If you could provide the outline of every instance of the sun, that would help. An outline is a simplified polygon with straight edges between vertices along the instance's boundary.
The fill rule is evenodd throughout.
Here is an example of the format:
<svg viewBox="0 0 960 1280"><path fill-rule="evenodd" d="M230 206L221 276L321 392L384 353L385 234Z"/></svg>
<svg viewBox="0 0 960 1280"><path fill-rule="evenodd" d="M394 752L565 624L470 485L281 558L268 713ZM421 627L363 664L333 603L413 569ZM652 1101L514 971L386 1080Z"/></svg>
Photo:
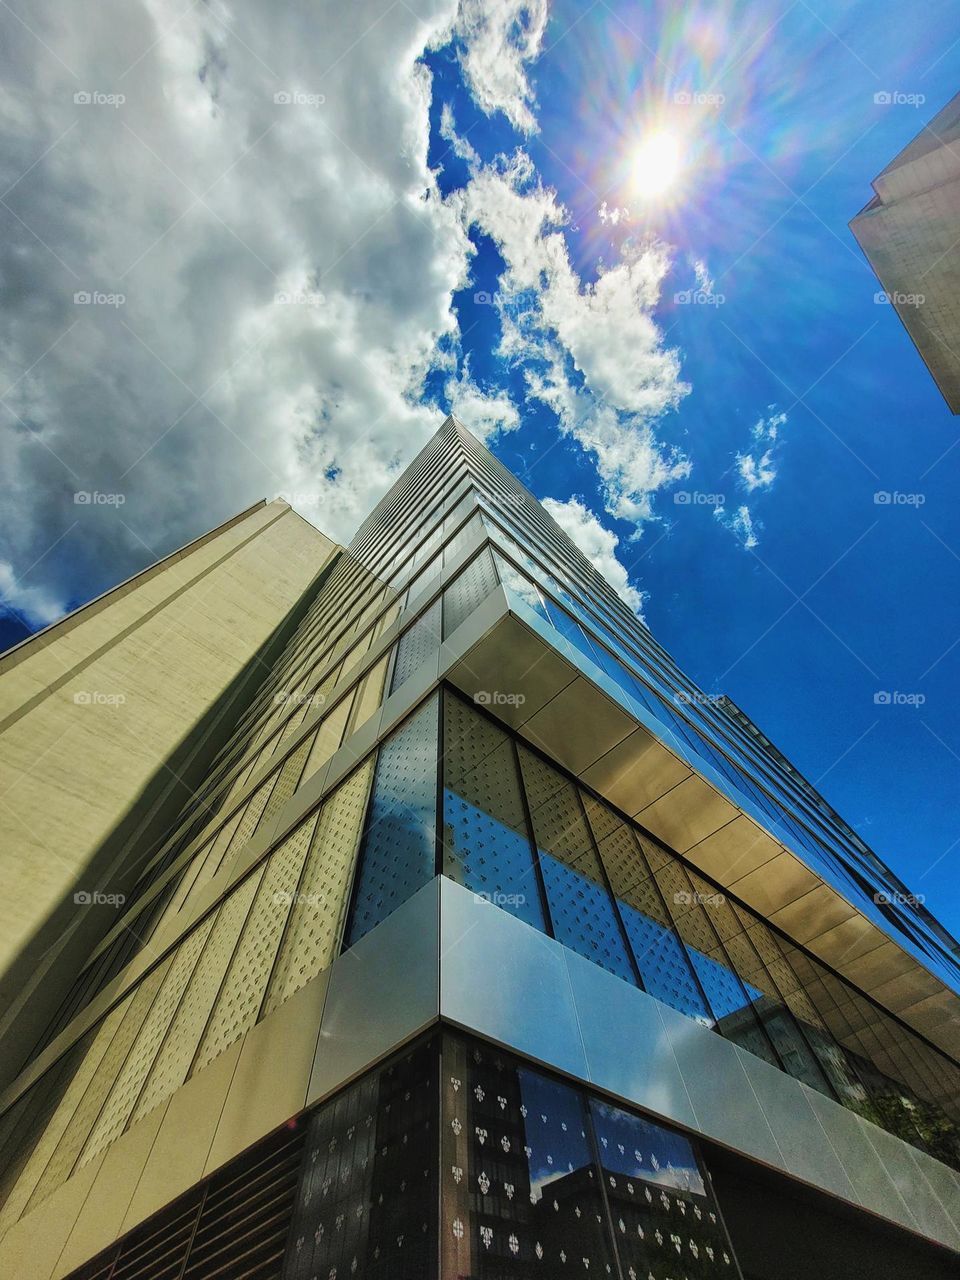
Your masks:
<svg viewBox="0 0 960 1280"><path fill-rule="evenodd" d="M633 183L640 197L646 200L656 200L667 194L676 186L684 167L684 157L679 137L668 129L657 129L647 134L638 145L633 155Z"/></svg>

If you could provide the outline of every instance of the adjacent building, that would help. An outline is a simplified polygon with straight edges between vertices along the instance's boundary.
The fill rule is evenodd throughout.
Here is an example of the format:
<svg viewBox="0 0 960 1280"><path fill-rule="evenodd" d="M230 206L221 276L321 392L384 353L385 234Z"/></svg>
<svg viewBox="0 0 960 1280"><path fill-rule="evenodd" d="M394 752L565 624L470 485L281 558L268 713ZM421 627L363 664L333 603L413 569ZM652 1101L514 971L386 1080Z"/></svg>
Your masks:
<svg viewBox="0 0 960 1280"><path fill-rule="evenodd" d="M36 986L29 1044L0 1041L14 1068L0 1102L0 1274L41 1280L199 1277L490 1280L571 1275L663 1280L719 1276L801 1280L832 1274L936 1278L955 1274L960 1256L960 1003L956 944L737 707L698 691L529 493L461 424L449 418L342 551L318 540L316 575L265 659L237 664L240 698L204 719L217 742L177 813L107 864L87 857L73 914L87 921L84 959Z"/></svg>
<svg viewBox="0 0 960 1280"><path fill-rule="evenodd" d="M849 225L882 285L877 301L892 303L953 414L960 413L960 93L943 108L873 181L874 196ZM905 94L880 94L889 102Z"/></svg>

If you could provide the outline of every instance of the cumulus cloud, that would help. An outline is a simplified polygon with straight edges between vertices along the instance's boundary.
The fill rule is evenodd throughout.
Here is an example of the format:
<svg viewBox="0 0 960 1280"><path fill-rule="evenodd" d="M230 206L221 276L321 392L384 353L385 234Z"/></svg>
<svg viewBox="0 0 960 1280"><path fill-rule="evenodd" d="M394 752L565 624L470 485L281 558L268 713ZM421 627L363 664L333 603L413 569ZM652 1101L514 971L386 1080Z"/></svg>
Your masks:
<svg viewBox="0 0 960 1280"><path fill-rule="evenodd" d="M562 229L569 217L553 191L541 184L525 151L477 169L465 189L448 199L459 210L465 227L477 227L495 241L506 264L497 293L503 326L500 354L523 366L529 394L554 409L560 426L595 457L610 512L637 522L652 518L651 496L660 488L689 474L690 463L680 450L657 439L656 420L679 403L690 389L681 379L678 352L666 347L652 313L671 264L669 247L654 238L624 243L619 262L602 270L595 281L583 281L572 265Z"/></svg>
<svg viewBox="0 0 960 1280"><path fill-rule="evenodd" d="M174 0L108 0L88 11L35 0L28 29L11 18L5 25L0 125L6 137L0 168L4 205L0 205L0 440L6 555L17 573L50 552L31 576L57 601L104 588L259 498L283 492L306 495L303 512L339 540L346 537L438 424L440 413L423 401L424 378L444 360L438 344L456 338L451 293L466 282L471 249L458 216L440 198L426 161L431 77L418 59L457 19L454 0L428 0L412 9L383 0L329 7L303 1L272 8L254 0L186 6ZM122 495L124 503L75 505L78 490ZM51 610L33 597L35 619Z"/></svg>
<svg viewBox="0 0 960 1280"><path fill-rule="evenodd" d="M777 476L776 453L781 442L780 429L787 423L787 415L783 412L773 412L775 406L768 406L768 415L760 417L753 427L751 434L753 443L748 451L736 454L739 483L749 493L770 488Z"/></svg>
<svg viewBox="0 0 960 1280"><path fill-rule="evenodd" d="M467 425L470 431L488 445L496 435L515 430L520 426L520 414L505 390L487 391L479 387L471 377L467 362L462 373L447 380L444 391L451 412Z"/></svg>
<svg viewBox="0 0 960 1280"><path fill-rule="evenodd" d="M536 132L538 127L533 110L534 94L528 80L526 64L532 62L540 53L548 15L547 0L462 0L453 35L460 40L460 62L466 83L479 107L489 116L501 111L515 128L526 135Z"/></svg>
<svg viewBox="0 0 960 1280"><path fill-rule="evenodd" d="M617 536L601 524L593 512L589 510L580 498L573 497L566 501L549 498L542 499L542 505L615 591L634 612L641 616L646 594L630 584L627 570L616 554L619 543Z"/></svg>

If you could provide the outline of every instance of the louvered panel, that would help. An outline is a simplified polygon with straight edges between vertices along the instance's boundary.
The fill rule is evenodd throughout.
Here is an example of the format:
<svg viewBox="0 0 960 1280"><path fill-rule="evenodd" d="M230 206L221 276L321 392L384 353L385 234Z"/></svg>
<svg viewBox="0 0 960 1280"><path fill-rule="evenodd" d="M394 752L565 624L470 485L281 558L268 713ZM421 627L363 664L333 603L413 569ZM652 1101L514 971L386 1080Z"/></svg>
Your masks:
<svg viewBox="0 0 960 1280"><path fill-rule="evenodd" d="M221 1053L251 1026L256 1020L304 862L317 821L316 812L298 827L271 856L265 867L253 906L248 915L245 926L198 1053L194 1070L199 1070Z"/></svg>
<svg viewBox="0 0 960 1280"><path fill-rule="evenodd" d="M166 960L146 977L125 1004L124 1016L74 1114L27 1207L31 1209L69 1177L107 1097L139 1032L167 972L170 961Z"/></svg>
<svg viewBox="0 0 960 1280"><path fill-rule="evenodd" d="M160 1049L164 1037L195 966L212 925L212 917L206 920L184 939L173 956L169 969L82 1153L79 1164L84 1165L119 1136L124 1131L144 1081Z"/></svg>
<svg viewBox="0 0 960 1280"><path fill-rule="evenodd" d="M361 831L373 770L372 756L329 796L322 810L315 838L305 865L271 983L265 1008L268 1013L281 1004L331 963L341 933L351 875Z"/></svg>
<svg viewBox="0 0 960 1280"><path fill-rule="evenodd" d="M217 914L204 949L155 1063L142 1090L132 1117L134 1123L174 1092L185 1079L222 983L255 894L259 877L255 874L249 877L225 900Z"/></svg>

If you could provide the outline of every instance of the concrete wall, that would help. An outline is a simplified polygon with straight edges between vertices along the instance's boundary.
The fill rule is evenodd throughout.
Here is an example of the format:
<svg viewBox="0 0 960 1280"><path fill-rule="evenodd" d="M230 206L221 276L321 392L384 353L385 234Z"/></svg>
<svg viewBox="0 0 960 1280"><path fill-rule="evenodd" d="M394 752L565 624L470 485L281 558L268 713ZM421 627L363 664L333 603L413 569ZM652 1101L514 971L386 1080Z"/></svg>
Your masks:
<svg viewBox="0 0 960 1280"><path fill-rule="evenodd" d="M116 912L106 904L77 912L72 900L76 891L108 890L131 851L108 850L112 836L136 815L155 816L165 794L184 790L175 775L184 744L258 654L339 548L281 501L257 505L28 640L0 659L0 771L4 804L0 805L0 865L4 886L0 912L0 1011L20 1004L62 947L67 915L72 929L95 934L99 911L105 933Z"/></svg>

